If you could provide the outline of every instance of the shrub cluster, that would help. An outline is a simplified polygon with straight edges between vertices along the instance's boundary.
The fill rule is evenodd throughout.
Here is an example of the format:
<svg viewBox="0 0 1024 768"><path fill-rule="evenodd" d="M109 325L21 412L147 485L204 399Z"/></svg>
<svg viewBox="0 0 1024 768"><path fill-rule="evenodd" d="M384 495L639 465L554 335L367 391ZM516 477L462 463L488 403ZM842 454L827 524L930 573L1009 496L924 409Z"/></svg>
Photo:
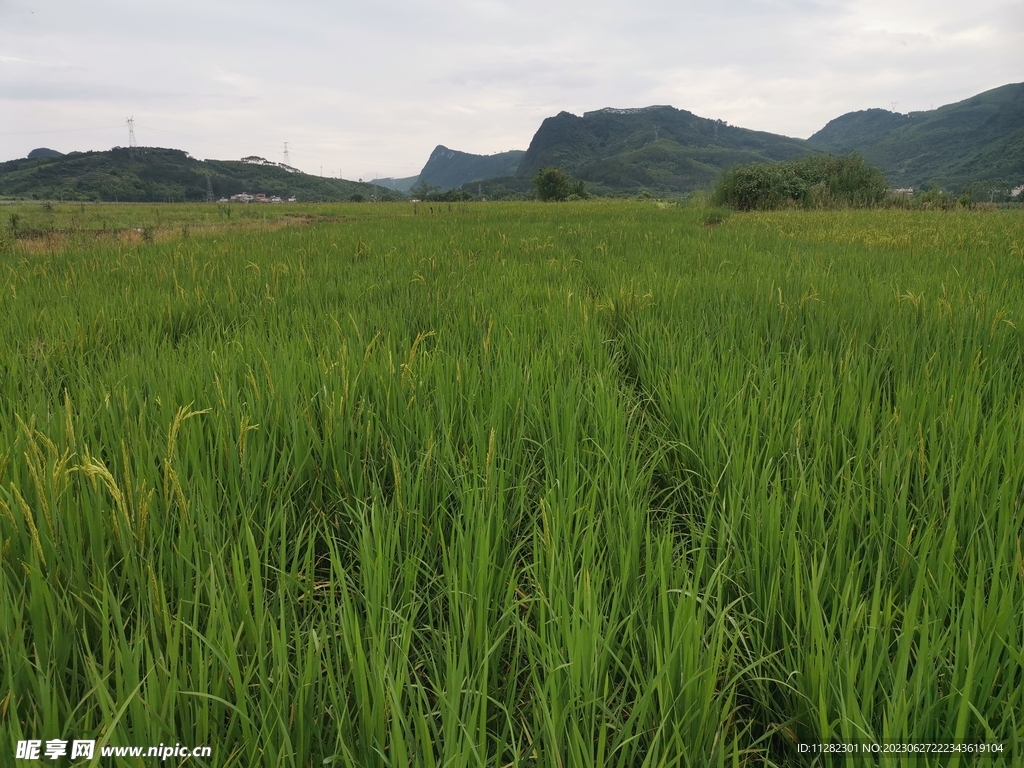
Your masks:
<svg viewBox="0 0 1024 768"><path fill-rule="evenodd" d="M588 195L584 181L572 178L570 175L555 167L544 167L536 175L533 181L538 199L544 201L561 201L586 199Z"/></svg>
<svg viewBox="0 0 1024 768"><path fill-rule="evenodd" d="M413 199L425 202L465 202L477 199L478 198L466 189L467 184L461 189L451 189L443 190L437 186L429 184L426 180L422 180L410 189L410 193Z"/></svg>
<svg viewBox="0 0 1024 768"><path fill-rule="evenodd" d="M882 171L869 165L857 154L838 156L814 154L794 161L775 163L759 163L735 167L725 173L712 195L712 204L728 206L738 210L768 210L791 206L809 208L853 206L857 207L878 205L886 199L887 185Z"/></svg>

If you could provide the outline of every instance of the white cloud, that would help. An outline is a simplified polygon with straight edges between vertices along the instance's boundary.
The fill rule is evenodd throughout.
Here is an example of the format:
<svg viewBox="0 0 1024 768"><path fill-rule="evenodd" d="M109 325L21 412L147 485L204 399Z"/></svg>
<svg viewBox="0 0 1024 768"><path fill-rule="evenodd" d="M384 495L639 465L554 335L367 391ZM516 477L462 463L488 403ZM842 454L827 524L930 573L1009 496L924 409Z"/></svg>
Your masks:
<svg viewBox="0 0 1024 768"><path fill-rule="evenodd" d="M348 178L416 174L436 143L481 154L526 147L543 118L559 112L665 103L746 127L805 137L842 112L897 103L901 112L938 106L1011 81L1024 71L1024 5L1017 0L983 0L973 3L915 0L741 0L727 6L654 0L631 7L611 1L383 0L373 3L313 1L281 4L267 0L135 3L119 0L91 2L11 0L0 3L0 159L18 157L43 144L62 150L98 148L127 143L127 129L99 131L89 127L122 125L126 116L135 115L139 143L178 146L200 157L238 157L254 153L277 159L289 140L293 164L313 173L342 170Z"/></svg>

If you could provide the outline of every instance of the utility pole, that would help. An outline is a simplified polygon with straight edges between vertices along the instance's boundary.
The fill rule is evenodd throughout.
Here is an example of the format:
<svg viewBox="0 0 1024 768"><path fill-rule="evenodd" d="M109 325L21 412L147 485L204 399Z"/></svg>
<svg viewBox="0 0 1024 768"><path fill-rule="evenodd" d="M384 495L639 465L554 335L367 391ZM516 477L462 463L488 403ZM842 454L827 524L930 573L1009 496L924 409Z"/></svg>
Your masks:
<svg viewBox="0 0 1024 768"><path fill-rule="evenodd" d="M134 117L130 117L125 120L128 127L129 135L129 151L130 157L133 157L133 151L137 145L134 130Z"/></svg>
<svg viewBox="0 0 1024 768"><path fill-rule="evenodd" d="M285 165L290 166L290 160L288 146L289 142L284 142L283 161Z"/></svg>
<svg viewBox="0 0 1024 768"><path fill-rule="evenodd" d="M214 203L214 195L212 185L212 181L209 172L206 173L207 187L207 203Z"/></svg>

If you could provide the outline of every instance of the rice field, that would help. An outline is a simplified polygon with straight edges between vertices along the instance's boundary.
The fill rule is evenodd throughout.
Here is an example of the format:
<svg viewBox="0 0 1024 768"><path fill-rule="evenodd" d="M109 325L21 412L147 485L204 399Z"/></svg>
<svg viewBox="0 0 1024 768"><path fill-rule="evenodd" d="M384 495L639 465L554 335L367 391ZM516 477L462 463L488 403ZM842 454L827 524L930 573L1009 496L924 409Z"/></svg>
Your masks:
<svg viewBox="0 0 1024 768"><path fill-rule="evenodd" d="M163 206L169 234L141 241L74 236L31 247L11 237L0 242L0 719L5 755L24 739L94 739L100 745L208 744L213 756L179 763L200 766L558 766L1012 766L1024 759L1024 216L1013 212L796 211L709 217L699 207L601 201L569 204L345 205L299 226L179 229L212 207ZM961 745L943 753L866 755L859 744ZM858 752L822 755L819 744L858 745ZM152 765L153 759L98 759L95 764ZM965 748L980 743L1002 749L981 758Z"/></svg>

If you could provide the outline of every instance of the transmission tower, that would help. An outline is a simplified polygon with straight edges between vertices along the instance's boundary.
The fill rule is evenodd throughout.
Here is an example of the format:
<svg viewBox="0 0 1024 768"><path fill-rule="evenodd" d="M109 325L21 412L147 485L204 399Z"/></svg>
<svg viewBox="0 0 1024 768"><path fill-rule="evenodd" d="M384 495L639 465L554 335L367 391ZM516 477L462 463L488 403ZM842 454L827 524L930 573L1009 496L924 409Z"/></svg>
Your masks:
<svg viewBox="0 0 1024 768"><path fill-rule="evenodd" d="M214 195L212 185L212 181L209 172L206 173L207 187L207 203L214 203Z"/></svg>
<svg viewBox="0 0 1024 768"><path fill-rule="evenodd" d="M137 146L136 138L134 132L134 117L130 117L125 120L128 127L129 135L129 151L130 157L133 156L133 151Z"/></svg>
<svg viewBox="0 0 1024 768"><path fill-rule="evenodd" d="M290 166L290 160L288 146L289 142L284 142L283 160L284 164Z"/></svg>

